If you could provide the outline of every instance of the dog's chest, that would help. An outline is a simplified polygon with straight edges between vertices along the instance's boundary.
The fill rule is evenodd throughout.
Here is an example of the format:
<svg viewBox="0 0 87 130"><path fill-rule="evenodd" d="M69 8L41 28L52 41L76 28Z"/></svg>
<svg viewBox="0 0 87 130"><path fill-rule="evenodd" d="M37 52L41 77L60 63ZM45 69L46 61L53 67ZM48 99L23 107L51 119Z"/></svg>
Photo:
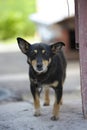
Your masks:
<svg viewBox="0 0 87 130"><path fill-rule="evenodd" d="M42 83L36 79L32 79L31 77L30 81L33 82L33 83L38 85L38 89L40 87L45 87L45 88L47 87L51 87L56 88L58 86L59 82L59 81L56 80L52 82L49 83L45 82L47 83L43 82Z"/></svg>
<svg viewBox="0 0 87 130"><path fill-rule="evenodd" d="M56 88L58 85L59 83L56 79L54 82L47 84L41 84L43 85L41 86L46 88L47 87L51 87Z"/></svg>

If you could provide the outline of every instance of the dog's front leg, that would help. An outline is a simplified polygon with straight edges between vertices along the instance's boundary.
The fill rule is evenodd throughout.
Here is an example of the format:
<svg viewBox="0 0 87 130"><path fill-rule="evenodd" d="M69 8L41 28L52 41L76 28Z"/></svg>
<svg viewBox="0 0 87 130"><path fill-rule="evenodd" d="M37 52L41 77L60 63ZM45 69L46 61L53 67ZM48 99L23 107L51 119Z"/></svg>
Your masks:
<svg viewBox="0 0 87 130"><path fill-rule="evenodd" d="M40 107L39 94L36 84L31 84L31 91L33 96L34 102L35 111L34 116L40 116L41 115L40 111Z"/></svg>
<svg viewBox="0 0 87 130"><path fill-rule="evenodd" d="M45 101L43 105L45 106L49 106L50 105L49 92L49 87L46 87L44 93L44 99Z"/></svg>
<svg viewBox="0 0 87 130"><path fill-rule="evenodd" d="M53 90L55 90L55 101L53 109L53 117L52 115L51 120L57 120L59 117L59 112L61 103L62 95L62 86L59 87L59 86Z"/></svg>

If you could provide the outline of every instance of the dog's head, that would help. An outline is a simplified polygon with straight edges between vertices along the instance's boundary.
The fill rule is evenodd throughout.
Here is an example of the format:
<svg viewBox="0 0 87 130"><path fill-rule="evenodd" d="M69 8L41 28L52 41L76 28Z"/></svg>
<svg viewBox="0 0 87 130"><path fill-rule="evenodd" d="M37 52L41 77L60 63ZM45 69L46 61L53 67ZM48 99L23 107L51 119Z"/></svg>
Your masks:
<svg viewBox="0 0 87 130"><path fill-rule="evenodd" d="M19 47L24 54L26 54L27 58L27 62L33 67L34 71L38 73L39 74L47 72L48 68L48 67L50 64L52 60L52 58L65 44L61 42L58 42L52 45L48 45L43 43L38 43L32 44L32 45L23 39L18 37L17 39Z"/></svg>

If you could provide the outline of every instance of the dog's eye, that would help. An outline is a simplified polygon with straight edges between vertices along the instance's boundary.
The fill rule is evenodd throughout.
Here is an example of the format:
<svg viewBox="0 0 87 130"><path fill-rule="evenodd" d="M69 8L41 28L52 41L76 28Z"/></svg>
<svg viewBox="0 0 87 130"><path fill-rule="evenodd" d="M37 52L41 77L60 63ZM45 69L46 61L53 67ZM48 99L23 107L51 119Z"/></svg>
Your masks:
<svg viewBox="0 0 87 130"><path fill-rule="evenodd" d="M42 52L42 54L45 54L46 52L47 51L43 49Z"/></svg>
<svg viewBox="0 0 87 130"><path fill-rule="evenodd" d="M48 55L47 51L46 50L42 50L42 54L44 55Z"/></svg>

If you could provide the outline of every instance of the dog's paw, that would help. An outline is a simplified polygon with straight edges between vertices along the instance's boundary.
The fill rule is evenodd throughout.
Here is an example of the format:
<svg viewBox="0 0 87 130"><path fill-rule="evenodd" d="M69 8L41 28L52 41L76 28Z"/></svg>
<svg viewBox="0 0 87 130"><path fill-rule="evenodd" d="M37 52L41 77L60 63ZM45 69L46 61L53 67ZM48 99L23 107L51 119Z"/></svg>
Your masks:
<svg viewBox="0 0 87 130"><path fill-rule="evenodd" d="M48 103L44 103L43 106L49 106L51 104Z"/></svg>
<svg viewBox="0 0 87 130"><path fill-rule="evenodd" d="M58 117L54 116L53 117L52 115L51 120L55 121L59 119Z"/></svg>
<svg viewBox="0 0 87 130"><path fill-rule="evenodd" d="M41 116L41 114L39 113L34 113L34 116L37 117Z"/></svg>
<svg viewBox="0 0 87 130"><path fill-rule="evenodd" d="M38 116L42 115L41 114L39 109L35 111L34 116L38 117Z"/></svg>

